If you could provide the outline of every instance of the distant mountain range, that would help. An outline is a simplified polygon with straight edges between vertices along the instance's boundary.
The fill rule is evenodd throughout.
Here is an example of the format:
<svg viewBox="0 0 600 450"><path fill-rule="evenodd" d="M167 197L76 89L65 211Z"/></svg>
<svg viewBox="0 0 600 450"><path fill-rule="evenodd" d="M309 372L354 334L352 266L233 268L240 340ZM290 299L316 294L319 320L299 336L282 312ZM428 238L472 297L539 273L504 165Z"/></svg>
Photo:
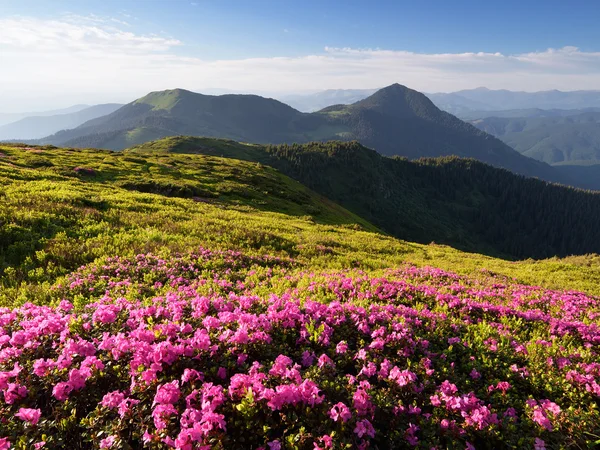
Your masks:
<svg viewBox="0 0 600 450"><path fill-rule="evenodd" d="M505 110L491 110L487 111L479 110L466 111L456 115L463 120L471 121L490 117L505 118L549 118L575 116L581 114L591 112L600 112L600 107L589 107L591 108L571 109L550 109L532 108Z"/></svg>
<svg viewBox="0 0 600 450"><path fill-rule="evenodd" d="M448 93L424 93L438 108L456 115L460 118L472 120L485 117L496 116L508 110L512 110L512 117L525 117L541 110L580 110L590 108L600 109L600 91L560 91L520 92L505 90L491 90L484 87ZM351 104L361 100L375 93L377 89L333 89L310 94L282 96L277 98L302 112L313 112L337 104Z"/></svg>
<svg viewBox="0 0 600 450"><path fill-rule="evenodd" d="M120 104L102 104L78 109L81 105L68 109L72 112L51 114L49 112L44 115L36 115L28 116L17 121L0 126L0 140L22 140L39 139L62 130L72 129L88 121L111 113L124 106Z"/></svg>
<svg viewBox="0 0 600 450"><path fill-rule="evenodd" d="M90 105L82 105L76 105L66 108L53 110L33 112L15 113L0 113L0 126L7 124L12 123L27 117L38 116L48 116L74 113L90 107Z"/></svg>
<svg viewBox="0 0 600 450"><path fill-rule="evenodd" d="M473 111L492 111L537 108L544 109L571 109L594 108L600 107L600 91L560 91L556 90L535 92L519 92L504 90L491 90L483 87L478 89L465 90L449 93L434 93L426 95L439 107L460 117Z"/></svg>
<svg viewBox="0 0 600 450"><path fill-rule="evenodd" d="M375 93L378 89L331 89L311 94L282 96L277 99L302 112L314 112L333 105L341 104L348 105L359 101Z"/></svg>
<svg viewBox="0 0 600 450"><path fill-rule="evenodd" d="M275 100L253 95L203 95L180 89L150 93L110 114L87 122L72 130L62 131L39 141L39 143L67 146L120 149L163 137L177 135L189 135L225 138L246 142L279 144L332 140L356 140L386 155L397 155L412 158L452 155L472 158L522 174L560 182L568 182L561 174L547 165L523 156L499 140L439 109L423 94L395 83L378 91L365 99L350 105L335 105L313 113L303 113Z"/></svg>
<svg viewBox="0 0 600 450"><path fill-rule="evenodd" d="M489 117L472 121L476 127L499 138L521 153L532 158L552 164L568 162L582 164L600 164L600 112L581 112L577 114L565 116L512 117Z"/></svg>

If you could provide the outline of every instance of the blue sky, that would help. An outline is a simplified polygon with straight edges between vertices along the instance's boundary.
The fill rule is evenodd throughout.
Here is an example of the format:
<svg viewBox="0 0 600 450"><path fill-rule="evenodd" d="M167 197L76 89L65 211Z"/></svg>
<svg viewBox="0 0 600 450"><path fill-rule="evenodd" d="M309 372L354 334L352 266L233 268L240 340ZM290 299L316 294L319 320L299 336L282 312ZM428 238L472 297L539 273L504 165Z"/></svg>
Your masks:
<svg viewBox="0 0 600 450"><path fill-rule="evenodd" d="M330 88L374 88L397 81L427 92L448 91L480 86L520 90L561 89L600 89L600 26L600 1L536 1L530 0L494 2L463 0L447 1L306 1L130 0L120 1L0 0L0 49L11 70L0 74L0 100L5 106L31 96L31 103L57 104L70 102L122 101L149 91L178 86L195 90L228 89L234 91L266 93L304 92Z"/></svg>
<svg viewBox="0 0 600 450"><path fill-rule="evenodd" d="M361 1L335 1L195 0L128 0L46 1L0 1L0 15L30 15L49 18L68 12L83 15L95 14L124 20L140 33L166 33L186 41L189 51L203 58L229 58L275 56L295 56L319 51L326 47L378 48L434 53L487 52L519 53L573 45L584 50L600 50L600 1L529 0L493 2L465 0Z"/></svg>

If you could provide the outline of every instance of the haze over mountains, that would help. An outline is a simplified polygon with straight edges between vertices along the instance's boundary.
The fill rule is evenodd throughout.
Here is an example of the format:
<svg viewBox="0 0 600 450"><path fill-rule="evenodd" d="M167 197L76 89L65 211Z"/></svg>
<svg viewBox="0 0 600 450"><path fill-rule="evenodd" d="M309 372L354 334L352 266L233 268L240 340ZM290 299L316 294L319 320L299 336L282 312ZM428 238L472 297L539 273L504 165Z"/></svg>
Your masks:
<svg viewBox="0 0 600 450"><path fill-rule="evenodd" d="M600 163L600 112L587 111L566 116L516 117L488 117L472 121L473 125L486 132L496 136L521 153L532 158L552 164L596 164Z"/></svg>
<svg viewBox="0 0 600 450"><path fill-rule="evenodd" d="M70 107L59 109L43 111L34 112L14 113L0 113L0 126L7 124L12 123L27 117L40 116L50 116L57 115L74 113L80 111L89 107L89 105L79 104Z"/></svg>
<svg viewBox="0 0 600 450"><path fill-rule="evenodd" d="M92 119L109 114L121 107L121 104L104 104L92 106L79 110L78 107L70 108L72 112L68 112L60 114L53 114L56 112L50 112L45 115L38 115L28 116L14 122L0 126L0 140L6 140L29 139L39 139L62 130L72 129Z"/></svg>
<svg viewBox="0 0 600 450"><path fill-rule="evenodd" d="M505 90L492 90L482 87L474 89L465 90L449 93L433 93L428 95L440 108L459 115L464 111L474 110L491 111L534 108L547 109L577 109L595 107L600 107L600 91L592 91L586 90L565 92L556 90L535 92L517 92Z"/></svg>
<svg viewBox="0 0 600 450"><path fill-rule="evenodd" d="M351 104L361 100L375 93L378 89L331 89L311 94L299 95L292 95L282 96L277 99L302 112L314 112L332 105L341 104Z"/></svg>

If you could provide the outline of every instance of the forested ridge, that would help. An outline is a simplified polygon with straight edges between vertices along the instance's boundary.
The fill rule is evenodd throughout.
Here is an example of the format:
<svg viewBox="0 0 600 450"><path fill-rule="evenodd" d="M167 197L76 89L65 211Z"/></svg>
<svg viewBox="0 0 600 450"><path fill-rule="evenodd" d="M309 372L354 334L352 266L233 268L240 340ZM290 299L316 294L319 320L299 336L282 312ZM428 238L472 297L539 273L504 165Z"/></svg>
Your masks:
<svg viewBox="0 0 600 450"><path fill-rule="evenodd" d="M600 219L600 194L528 178L469 159L454 157L426 158L414 161L396 157L388 158L355 142L336 142L265 146L239 144L232 141L196 138L168 138L162 141L140 146L134 151L152 149L166 151L202 153L261 162L274 167L399 238L424 243L434 242L452 245L465 250L515 258L541 258L600 252L600 231L596 226Z"/></svg>

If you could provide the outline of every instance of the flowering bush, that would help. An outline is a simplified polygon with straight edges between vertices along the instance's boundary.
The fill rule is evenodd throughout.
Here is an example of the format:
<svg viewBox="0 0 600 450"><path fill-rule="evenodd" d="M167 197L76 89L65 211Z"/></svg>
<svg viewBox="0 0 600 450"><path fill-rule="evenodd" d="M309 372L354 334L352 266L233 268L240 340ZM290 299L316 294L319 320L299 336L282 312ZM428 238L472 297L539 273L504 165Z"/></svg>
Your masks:
<svg viewBox="0 0 600 450"><path fill-rule="evenodd" d="M146 254L133 259L113 258L103 264L80 268L59 291L65 299L53 307L27 304L17 309L0 309L0 448L148 448L205 449L218 448L287 449L398 448L593 448L600 433L599 299L575 292L559 292L521 285L486 274L470 279L435 269L409 267L391 270L377 277L356 271L315 274L288 270L296 263L271 257L251 258L232 252L201 252L165 260Z"/></svg>

